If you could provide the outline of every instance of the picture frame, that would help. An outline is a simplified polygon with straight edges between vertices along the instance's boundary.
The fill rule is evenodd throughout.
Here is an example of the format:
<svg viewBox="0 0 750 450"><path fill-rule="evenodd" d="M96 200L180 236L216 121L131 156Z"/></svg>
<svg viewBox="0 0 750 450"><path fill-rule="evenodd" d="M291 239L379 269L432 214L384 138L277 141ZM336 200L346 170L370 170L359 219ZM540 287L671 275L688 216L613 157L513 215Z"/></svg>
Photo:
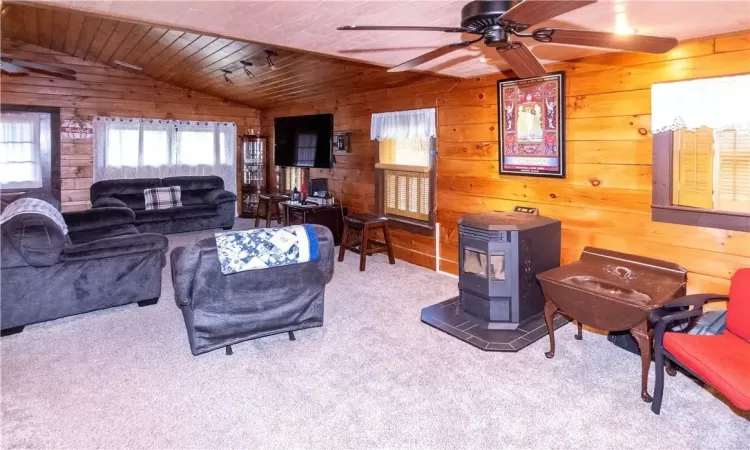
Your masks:
<svg viewBox="0 0 750 450"><path fill-rule="evenodd" d="M497 83L498 117L499 171L500 175L517 175L562 178L566 177L565 156L565 72L554 72L542 77L500 80Z"/></svg>

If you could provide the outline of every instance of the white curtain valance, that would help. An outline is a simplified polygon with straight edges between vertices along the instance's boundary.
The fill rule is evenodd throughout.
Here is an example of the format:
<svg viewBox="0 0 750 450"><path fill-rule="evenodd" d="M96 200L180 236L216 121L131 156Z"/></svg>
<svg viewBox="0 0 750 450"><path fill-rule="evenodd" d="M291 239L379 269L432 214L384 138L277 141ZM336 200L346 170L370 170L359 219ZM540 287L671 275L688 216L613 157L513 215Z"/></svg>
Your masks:
<svg viewBox="0 0 750 450"><path fill-rule="evenodd" d="M720 130L728 128L747 129L750 122L750 111L746 104L750 96L750 74L728 77L694 80L670 83L654 84L651 91L652 103L652 133L677 130L685 127L691 131L704 126Z"/></svg>
<svg viewBox="0 0 750 450"><path fill-rule="evenodd" d="M436 113L435 108L426 108L422 109L382 113L377 113L372 115L371 124L371 140L396 139L426 139L436 137Z"/></svg>

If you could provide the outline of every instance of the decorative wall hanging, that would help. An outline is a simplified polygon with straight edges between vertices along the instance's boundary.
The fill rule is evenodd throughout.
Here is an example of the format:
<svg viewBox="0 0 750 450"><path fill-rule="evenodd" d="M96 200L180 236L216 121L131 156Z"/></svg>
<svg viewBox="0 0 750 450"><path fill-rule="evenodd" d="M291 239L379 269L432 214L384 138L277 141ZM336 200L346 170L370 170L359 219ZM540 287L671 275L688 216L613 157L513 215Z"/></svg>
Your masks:
<svg viewBox="0 0 750 450"><path fill-rule="evenodd" d="M352 132L348 131L334 131L333 136L333 149L334 153L347 153L351 152L351 148L350 143Z"/></svg>
<svg viewBox="0 0 750 450"><path fill-rule="evenodd" d="M82 140L91 138L93 134L93 127L91 122L76 116L69 120L63 121L60 128L61 134L63 138L74 140Z"/></svg>
<svg viewBox="0 0 750 450"><path fill-rule="evenodd" d="M498 81L499 174L524 175L565 178L565 159L564 72L558 72L542 77Z"/></svg>

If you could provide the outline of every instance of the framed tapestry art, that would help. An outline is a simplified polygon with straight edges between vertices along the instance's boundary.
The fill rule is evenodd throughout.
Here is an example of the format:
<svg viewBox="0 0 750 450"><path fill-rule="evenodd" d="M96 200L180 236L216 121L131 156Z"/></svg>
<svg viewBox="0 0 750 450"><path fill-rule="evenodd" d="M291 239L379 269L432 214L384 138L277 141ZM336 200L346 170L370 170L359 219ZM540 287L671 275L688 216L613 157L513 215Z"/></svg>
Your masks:
<svg viewBox="0 0 750 450"><path fill-rule="evenodd" d="M564 72L556 72L543 77L523 79L504 80L498 81L499 174L527 175L565 178L564 91Z"/></svg>

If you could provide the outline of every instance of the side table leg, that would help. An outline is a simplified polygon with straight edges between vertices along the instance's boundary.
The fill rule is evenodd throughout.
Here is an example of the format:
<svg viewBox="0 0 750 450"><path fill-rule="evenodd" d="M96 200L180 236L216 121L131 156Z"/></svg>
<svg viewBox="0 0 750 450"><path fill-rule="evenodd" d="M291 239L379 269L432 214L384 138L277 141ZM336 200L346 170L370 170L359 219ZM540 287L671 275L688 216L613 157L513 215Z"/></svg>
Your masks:
<svg viewBox="0 0 750 450"><path fill-rule="evenodd" d="M651 342L647 328L647 321L645 321L630 330L631 335L635 338L639 346L641 357L642 368L641 371L641 396L644 402L650 403L653 399L651 395L648 392L648 374L650 369L652 349L651 346Z"/></svg>
<svg viewBox="0 0 750 450"><path fill-rule="evenodd" d="M577 334L574 336L576 340L582 340L582 323L579 321L577 321Z"/></svg>
<svg viewBox="0 0 750 450"><path fill-rule="evenodd" d="M546 299L545 298L544 310L544 314L546 326L547 326L550 344L550 350L547 352L545 352L545 356L549 359L553 358L555 354L555 346L554 327L553 323L554 317L558 310L558 307L552 302Z"/></svg>

